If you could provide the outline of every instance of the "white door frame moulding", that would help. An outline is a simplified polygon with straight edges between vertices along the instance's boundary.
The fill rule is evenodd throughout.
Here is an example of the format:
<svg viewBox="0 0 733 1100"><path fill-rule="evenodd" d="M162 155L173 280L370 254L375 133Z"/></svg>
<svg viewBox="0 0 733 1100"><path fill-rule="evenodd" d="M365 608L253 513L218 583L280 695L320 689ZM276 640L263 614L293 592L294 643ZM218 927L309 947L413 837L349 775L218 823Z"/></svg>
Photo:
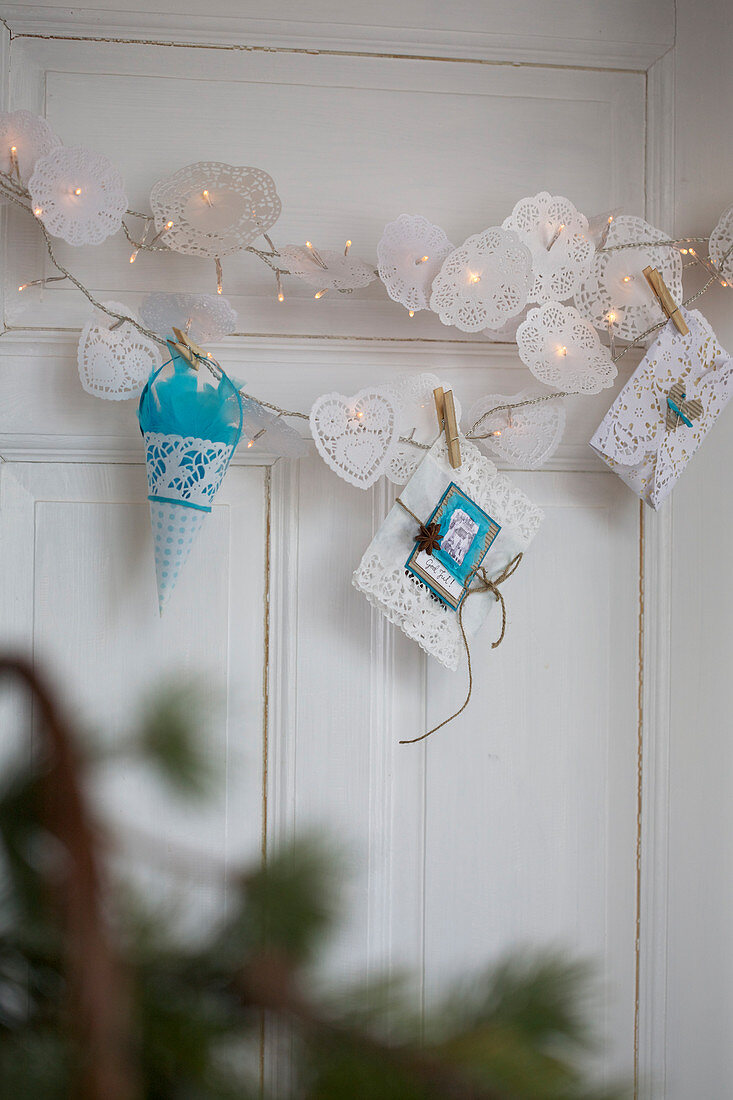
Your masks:
<svg viewBox="0 0 733 1100"><path fill-rule="evenodd" d="M503 3L495 18L485 0L478 0L473 13L464 14L460 28L436 25L430 29L418 25L418 15L402 15L407 25L381 25L362 5L358 22L332 20L325 4L319 19L317 4L307 20L267 18L243 11L231 16L209 12L171 10L139 11L17 3L4 4L3 19L14 38L71 38L168 45L197 45L236 50L258 50L464 61L646 71L674 45L674 7L670 0L658 0L641 6L634 0L616 0L594 21L592 12L587 23L581 11L547 12L553 23L541 32L531 29Z"/></svg>
<svg viewBox="0 0 733 1100"><path fill-rule="evenodd" d="M667 978L669 759L671 670L670 635L672 596L672 529L673 499L669 499L659 514L640 503L639 768L639 829L637 855L637 986L635 1033L635 1097L641 1100L665 1096ZM647 72L647 218L651 223L671 232L675 231L674 54L668 53Z"/></svg>

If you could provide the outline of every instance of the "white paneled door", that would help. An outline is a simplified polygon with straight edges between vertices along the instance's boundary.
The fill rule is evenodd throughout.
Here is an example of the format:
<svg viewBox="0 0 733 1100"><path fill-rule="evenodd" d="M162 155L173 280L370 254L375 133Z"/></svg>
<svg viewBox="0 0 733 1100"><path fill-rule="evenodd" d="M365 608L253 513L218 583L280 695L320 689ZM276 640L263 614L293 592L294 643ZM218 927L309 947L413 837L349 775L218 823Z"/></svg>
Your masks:
<svg viewBox="0 0 733 1100"><path fill-rule="evenodd" d="M515 577L507 583L508 631L494 652L495 617L474 645L475 691L469 711L424 744L399 746L455 710L465 695L466 669L447 673L383 620L351 586L351 574L394 497L389 484L362 493L339 480L314 454L295 465L241 448L164 617L158 616L140 437L132 404L97 401L82 392L75 369L76 332L90 315L88 302L65 283L19 292L19 285L52 272L34 227L5 207L3 324L0 340L0 600L3 640L50 664L89 725L120 736L138 699L175 674L200 678L212 707L205 745L225 778L218 797L196 814L160 794L143 775L124 774L100 789L100 802L134 844L146 830L232 868L294 834L317 828L345 851L344 920L323 965L339 977L409 969L425 1004L512 945L557 945L595 961L602 993L600 1076L637 1075L639 1096L653 1080L661 1039L653 1005L663 1003L663 964L645 924L664 888L663 877L645 878L645 844L658 843L665 793L646 766L657 750L665 693L643 673L665 653L659 634L668 582L665 530L595 458L586 443L613 395L569 400L566 439L547 470L510 473L546 514L542 528ZM246 6L213 4L208 35L201 11L148 13L79 7L73 22L62 5L6 4L14 38L4 38L6 106L42 111L65 142L106 152L122 168L132 208L144 210L154 181L197 158L261 166L276 178L284 213L272 232L279 245L312 239L328 249L353 239L355 252L373 261L383 224L406 211L438 221L455 243L508 215L517 199L542 189L567 195L589 215L622 207L669 228L668 192L645 188L669 169L668 63L654 64L670 45L669 4L627 5L627 34L601 1L570 5L551 34L547 5L531 0L507 14L503 34L477 0L462 6L452 30L411 2L398 29L386 4L339 20L325 0L289 23L281 8L269 24ZM306 412L314 397L429 369L449 381L466 409L482 393L515 393L530 381L514 347L445 330L435 315L407 318L376 281L366 292L313 300L312 291L289 282L279 304L270 270L246 254L224 259L224 290L239 313L239 332L211 350L257 396ZM98 296L136 305L152 289L213 291L214 264L181 256L129 258L129 242L116 238L92 250L56 249ZM205 920L213 899L201 886L190 919ZM634 353L624 360L619 386L634 366Z"/></svg>

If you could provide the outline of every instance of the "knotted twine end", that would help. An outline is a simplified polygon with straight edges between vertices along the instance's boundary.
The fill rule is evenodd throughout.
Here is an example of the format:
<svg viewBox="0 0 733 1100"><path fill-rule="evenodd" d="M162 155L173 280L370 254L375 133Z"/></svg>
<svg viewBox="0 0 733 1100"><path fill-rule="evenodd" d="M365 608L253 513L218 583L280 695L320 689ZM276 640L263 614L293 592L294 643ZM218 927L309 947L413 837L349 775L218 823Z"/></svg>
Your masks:
<svg viewBox="0 0 733 1100"><path fill-rule="evenodd" d="M476 593L491 592L500 604L502 617L501 628L498 638L491 645L492 650L497 648L502 642L505 635L507 618L505 601L499 586L515 572L524 555L520 551L496 578L490 578L484 568L479 568L472 578L479 583L474 587L469 587L458 611L458 622L466 654L469 679L467 696L461 707L452 715L425 733L416 738L401 740L398 744L410 744L422 741L457 718L468 706L472 693L473 681L470 649L463 623L463 608L468 598Z"/></svg>

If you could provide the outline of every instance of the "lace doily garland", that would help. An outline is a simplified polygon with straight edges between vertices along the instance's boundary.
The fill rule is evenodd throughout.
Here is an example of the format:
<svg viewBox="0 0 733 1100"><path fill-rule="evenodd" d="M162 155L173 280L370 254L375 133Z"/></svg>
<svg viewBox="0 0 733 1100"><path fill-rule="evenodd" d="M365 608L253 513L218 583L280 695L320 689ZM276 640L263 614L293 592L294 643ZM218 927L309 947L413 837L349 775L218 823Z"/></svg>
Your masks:
<svg viewBox="0 0 733 1100"><path fill-rule="evenodd" d="M711 327L700 312L683 310L690 332L681 336L671 322L667 324L609 410L590 442L592 447L636 494L656 509L666 498L692 456L733 394L733 361L719 343ZM667 396L672 385L678 381L684 383L687 399L700 399L703 411L701 417L688 426L681 424L673 432L666 427Z"/></svg>
<svg viewBox="0 0 733 1100"><path fill-rule="evenodd" d="M96 311L94 318L83 327L79 343L77 356L79 375L84 390L91 395L108 400L124 400L139 397L151 371L160 366L162 360L158 346L127 322L113 328L117 321L100 311ZM134 317L129 308L120 303L110 301L103 304L114 312Z"/></svg>
<svg viewBox="0 0 733 1100"><path fill-rule="evenodd" d="M386 225L377 248L379 276L391 298L409 310L415 312L429 308L430 288L445 259L454 248L442 229L421 216L404 214Z"/></svg>
<svg viewBox="0 0 733 1100"><path fill-rule="evenodd" d="M520 358L540 382L567 392L593 394L612 385L617 375L617 369L607 348L601 345L598 334L590 323L582 318L572 306L564 306L558 303L549 303L529 311L527 318L517 331L517 345Z"/></svg>
<svg viewBox="0 0 733 1100"><path fill-rule="evenodd" d="M11 112L0 112L0 167L5 173L13 174L13 150L21 180L26 182L32 174L38 159L61 145L60 139L55 135L44 118L25 110Z"/></svg>
<svg viewBox="0 0 733 1100"><path fill-rule="evenodd" d="M420 444L432 444L439 433L435 408L434 391L437 387L450 388L448 383L428 371L417 375L405 374L398 377L388 388L393 396L399 415L399 434L413 439ZM386 471L386 476L391 483L401 485L407 482L425 455L424 450L409 443L398 443ZM461 405L454 393L454 401L457 423L461 417Z"/></svg>
<svg viewBox="0 0 733 1100"><path fill-rule="evenodd" d="M367 286L375 280L377 276L373 266L349 254L327 249L319 250L318 254L325 264L325 268L319 264L312 251L304 246L288 245L280 248L280 262L290 274L299 278L309 285L325 290L349 291Z"/></svg>
<svg viewBox="0 0 733 1100"><path fill-rule="evenodd" d="M520 200L503 223L503 227L514 231L531 252L534 277L528 300L533 303L564 300L573 296L580 288L589 273L594 249L589 233L588 221L567 198L541 192L534 196Z"/></svg>
<svg viewBox="0 0 733 1100"><path fill-rule="evenodd" d="M310 428L318 451L325 463L342 478L355 487L365 489L372 485L389 466L399 434L398 412L391 396L387 391L375 389L363 389L352 397L334 393L321 396L315 401L310 414Z"/></svg>
<svg viewBox="0 0 733 1100"><path fill-rule="evenodd" d="M175 252L212 258L220 257L245 248L277 222L282 205L272 178L266 171L252 167L236 167L224 163L206 161L188 165L171 176L156 183L149 195L157 233L170 221L174 224L165 233L165 244Z"/></svg>
<svg viewBox="0 0 733 1100"><path fill-rule="evenodd" d="M465 423L470 427L480 421L476 430L477 435L487 435L486 439L475 439L479 447L522 469L535 469L540 467L554 455L562 439L565 426L565 409L560 401L543 401L539 404L495 412L481 420L488 411L500 405L516 403L539 396L538 391L524 390L512 395L491 394L481 398L470 407Z"/></svg>
<svg viewBox="0 0 733 1100"><path fill-rule="evenodd" d="M622 214L611 222L605 245L607 249L624 243L638 246L613 252L596 251L588 277L575 295L575 305L579 313L604 333L612 322L615 337L633 341L643 332L663 319L664 315L656 298L649 288L643 275L643 268L650 265L658 269L674 300L679 303L683 300L682 279L682 262L677 248L664 246L653 247L649 242L668 241L669 237L640 218Z"/></svg>
<svg viewBox="0 0 733 1100"><path fill-rule="evenodd" d="M723 213L711 234L709 242L709 258L717 266L728 283L733 283L733 250L733 222L733 205Z"/></svg>
<svg viewBox="0 0 733 1100"><path fill-rule="evenodd" d="M465 332L476 332L486 329L498 329L524 308L532 281L531 254L514 232L497 227L491 227L483 232L470 237L458 248L448 255L433 283L430 306L444 324L454 326Z"/></svg>
<svg viewBox="0 0 733 1100"><path fill-rule="evenodd" d="M38 159L28 185L34 212L42 221L49 233L75 246L99 244L121 228L122 218L128 206L122 178L112 162L105 156L79 146L69 147L59 146Z"/></svg>
<svg viewBox="0 0 733 1100"><path fill-rule="evenodd" d="M202 345L215 342L236 330L238 318L228 299L218 295L174 293L151 293L143 299L140 309L143 324L166 339L175 327L187 333L195 343Z"/></svg>
<svg viewBox="0 0 733 1100"><path fill-rule="evenodd" d="M415 522L399 505L395 505L365 553L353 577L353 583L383 615L447 668L455 670L464 651L456 614L433 596L426 587L405 571L405 562L414 544ZM541 522L542 512L470 442L461 439L462 467L453 471L448 461L445 440L439 439L400 495L415 515L428 516L450 483L454 482L503 527L483 562L489 574L505 567L516 554L527 549ZM477 597L465 601L463 621L467 635L473 636L492 611L496 601Z"/></svg>

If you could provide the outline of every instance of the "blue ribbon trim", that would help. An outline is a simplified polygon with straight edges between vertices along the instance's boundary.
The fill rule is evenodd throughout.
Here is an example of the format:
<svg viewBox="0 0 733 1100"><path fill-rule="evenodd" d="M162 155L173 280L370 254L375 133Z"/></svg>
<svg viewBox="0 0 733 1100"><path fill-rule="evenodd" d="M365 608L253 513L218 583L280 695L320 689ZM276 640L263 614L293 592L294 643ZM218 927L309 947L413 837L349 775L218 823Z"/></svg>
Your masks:
<svg viewBox="0 0 733 1100"><path fill-rule="evenodd" d="M687 426L692 428L692 423L681 411L677 406L671 399L672 398L667 397L667 404L676 414L683 422Z"/></svg>
<svg viewBox="0 0 733 1100"><path fill-rule="evenodd" d="M168 498L161 496L153 495L149 495L148 500L152 502L167 503L178 505L207 513L210 513L212 510L211 506L204 506L188 501L177 498Z"/></svg>

